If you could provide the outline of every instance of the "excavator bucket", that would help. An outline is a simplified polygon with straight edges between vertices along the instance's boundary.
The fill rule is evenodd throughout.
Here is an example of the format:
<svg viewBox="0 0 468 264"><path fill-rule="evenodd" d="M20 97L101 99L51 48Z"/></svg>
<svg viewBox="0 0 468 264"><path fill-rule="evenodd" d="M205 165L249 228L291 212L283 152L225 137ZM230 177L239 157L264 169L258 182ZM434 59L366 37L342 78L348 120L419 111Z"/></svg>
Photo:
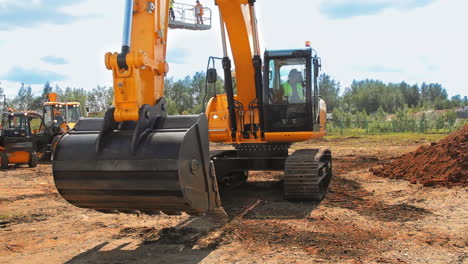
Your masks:
<svg viewBox="0 0 468 264"><path fill-rule="evenodd" d="M53 163L53 173L56 186L59 192L67 201L76 206L104 211L110 211L154 213L160 211L168 214L181 212L196 213L218 210L221 206L216 179L209 155L207 119L205 115L198 116L173 116L161 117L151 129L145 129L138 137L134 137L138 128L133 127L128 129L122 128L111 131L101 138L99 129L104 123L103 119L80 120L75 129L63 135L57 145Z"/></svg>

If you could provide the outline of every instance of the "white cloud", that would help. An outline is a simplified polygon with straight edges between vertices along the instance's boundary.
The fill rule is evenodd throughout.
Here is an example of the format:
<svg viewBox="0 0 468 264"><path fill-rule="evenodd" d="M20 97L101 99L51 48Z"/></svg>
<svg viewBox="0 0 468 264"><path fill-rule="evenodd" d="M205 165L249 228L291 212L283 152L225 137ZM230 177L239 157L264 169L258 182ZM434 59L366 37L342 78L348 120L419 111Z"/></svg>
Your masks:
<svg viewBox="0 0 468 264"><path fill-rule="evenodd" d="M468 7L468 3L461 0L440 0L427 7L404 12L396 10L388 10L378 15L354 18L346 20L331 20L319 13L318 8L304 8L307 1L297 0L294 5L297 9L289 15L293 18L288 20L278 19L278 17L285 17L289 14L281 10L267 8L276 4L271 2L266 3L261 12L262 18L261 28L268 47L277 49L282 47L293 48L301 45L306 40L310 40L322 58L324 66L323 70L336 78L345 86L349 85L353 79L375 78L388 82L396 82L405 81L413 83L430 82L439 82L447 88L450 95L460 93L466 95L465 81L461 72L465 67L463 62L468 60L468 53L464 51L468 45L468 37L463 33L468 23L464 10ZM373 65L380 65L394 69L401 69L401 72L367 71L361 70Z"/></svg>
<svg viewBox="0 0 468 264"><path fill-rule="evenodd" d="M320 5L320 11L329 17L335 19L345 19L357 16L362 16L373 15L381 12L388 9L398 9L402 11L409 10L426 6L436 0L371 0L373 1L365 0L328 0L326 1L322 1Z"/></svg>
<svg viewBox="0 0 468 264"><path fill-rule="evenodd" d="M0 0L0 8L5 8L13 6L26 7L30 4L31 1L21 0ZM38 1L36 0L32 2L35 4L37 4Z"/></svg>

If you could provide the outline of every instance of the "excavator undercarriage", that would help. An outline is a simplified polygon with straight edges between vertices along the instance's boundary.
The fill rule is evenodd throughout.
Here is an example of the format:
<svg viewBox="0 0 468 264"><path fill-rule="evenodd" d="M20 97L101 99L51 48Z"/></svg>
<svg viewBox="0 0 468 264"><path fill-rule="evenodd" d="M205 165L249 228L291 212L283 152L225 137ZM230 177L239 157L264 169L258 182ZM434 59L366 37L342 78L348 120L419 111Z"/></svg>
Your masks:
<svg viewBox="0 0 468 264"><path fill-rule="evenodd" d="M284 191L284 198L288 200L298 200L319 202L323 200L332 176L331 151L322 149L302 149L294 151L291 155L288 155L290 144L243 144L236 146L236 150L216 151L212 152L211 159L213 161L219 186L221 187L238 186L247 180L249 171L284 171L283 179Z"/></svg>

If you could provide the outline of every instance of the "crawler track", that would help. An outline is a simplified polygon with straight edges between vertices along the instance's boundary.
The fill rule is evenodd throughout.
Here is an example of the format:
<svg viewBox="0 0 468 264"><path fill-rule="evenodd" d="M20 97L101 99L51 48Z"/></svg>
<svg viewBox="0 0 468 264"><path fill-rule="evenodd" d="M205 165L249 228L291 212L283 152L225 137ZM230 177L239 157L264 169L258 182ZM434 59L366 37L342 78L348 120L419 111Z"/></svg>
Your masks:
<svg viewBox="0 0 468 264"><path fill-rule="evenodd" d="M284 177L284 195L286 200L304 200L320 202L324 197L332 177L332 170L331 153L329 150L309 149L302 149L296 151L288 157L285 164Z"/></svg>

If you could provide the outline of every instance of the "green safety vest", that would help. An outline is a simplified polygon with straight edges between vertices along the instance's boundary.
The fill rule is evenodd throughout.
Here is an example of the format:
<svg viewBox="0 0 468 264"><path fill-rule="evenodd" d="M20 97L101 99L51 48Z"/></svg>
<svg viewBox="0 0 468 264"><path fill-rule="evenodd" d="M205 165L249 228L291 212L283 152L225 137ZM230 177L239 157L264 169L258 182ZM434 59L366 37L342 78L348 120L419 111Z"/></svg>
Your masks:
<svg viewBox="0 0 468 264"><path fill-rule="evenodd" d="M290 83L288 82L286 82L282 84L284 90L284 94L283 95L288 97L291 98L293 94L293 91ZM301 101L305 101L305 98L302 85L299 83L296 84L296 89L298 96Z"/></svg>
<svg viewBox="0 0 468 264"><path fill-rule="evenodd" d="M171 0L170 3L170 8L173 8L174 0Z"/></svg>

